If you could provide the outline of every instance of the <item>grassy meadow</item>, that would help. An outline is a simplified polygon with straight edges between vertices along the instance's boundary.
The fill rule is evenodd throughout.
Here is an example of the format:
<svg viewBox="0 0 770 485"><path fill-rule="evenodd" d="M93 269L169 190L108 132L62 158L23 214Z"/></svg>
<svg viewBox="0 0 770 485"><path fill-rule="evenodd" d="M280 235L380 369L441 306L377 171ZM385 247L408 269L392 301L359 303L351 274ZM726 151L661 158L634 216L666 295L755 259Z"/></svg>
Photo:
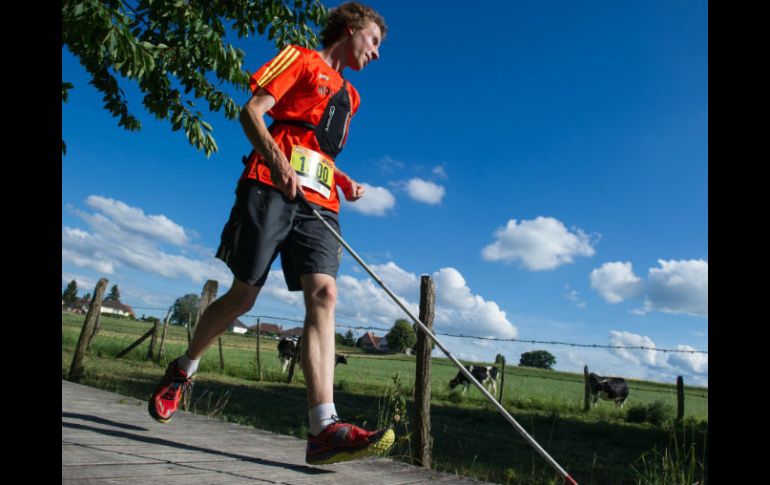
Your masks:
<svg viewBox="0 0 770 485"><path fill-rule="evenodd" d="M583 412L583 375L507 365L505 372L504 407L580 484L691 484L707 472L708 389L686 386L685 417L684 424L671 424L677 406L675 385L629 380L630 396L623 411L604 400L588 413ZM433 468L486 481L509 484L542 484L561 483L553 470L499 414L473 386L465 396L448 390L448 382L458 371L447 359L432 359L432 404ZM275 340L261 339L262 381L257 380L255 338L226 333L222 338L225 369L220 370L218 345L213 345L202 359L188 410L251 426L303 438L307 432L307 411L302 371L297 367L292 384L286 384L286 375L281 373ZM335 403L344 420L368 427L394 426L399 437L391 456L408 461L413 414L414 356L364 354L358 349L339 347L338 352L349 355L347 365L338 365L335 374ZM161 363L146 360L149 339L120 359L114 357L152 327L148 322L101 317L101 328L84 360L85 374L80 383L147 400L169 361L186 350L187 334L183 327L169 326ZM85 316L62 313L62 378L66 379Z"/></svg>

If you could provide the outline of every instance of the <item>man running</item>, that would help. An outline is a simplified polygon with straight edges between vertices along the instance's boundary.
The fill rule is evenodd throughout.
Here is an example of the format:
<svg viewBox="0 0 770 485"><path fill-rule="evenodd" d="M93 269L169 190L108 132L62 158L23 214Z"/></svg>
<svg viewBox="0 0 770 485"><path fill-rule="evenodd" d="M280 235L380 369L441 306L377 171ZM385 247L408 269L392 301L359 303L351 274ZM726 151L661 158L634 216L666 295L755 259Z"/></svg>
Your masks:
<svg viewBox="0 0 770 485"><path fill-rule="evenodd" d="M342 246L297 198L297 191L302 191L306 199L338 231L339 187L348 201L355 201L364 195L364 187L341 171L334 161L346 142L351 117L355 115L360 103L359 93L341 75L346 67L358 71L379 57L379 48L387 29L382 17L372 8L350 1L332 10L321 34L322 51L315 51L291 44L249 78L253 95L241 111L240 120L245 133L254 149L244 160L246 166L238 183L235 203L224 229L216 256L227 264L235 277L229 291L211 304L202 315L187 351L171 363L149 402L149 414L163 424L170 420L205 351L234 320L252 308L274 260L280 254L284 277L290 291L303 291L306 309L300 359L307 386L310 431L307 444L306 463L327 464L385 453L394 443L393 429L369 431L339 420L333 399L334 364L335 360L334 313L336 298L336 277L342 253ZM265 113L274 120L267 128L264 118Z"/></svg>

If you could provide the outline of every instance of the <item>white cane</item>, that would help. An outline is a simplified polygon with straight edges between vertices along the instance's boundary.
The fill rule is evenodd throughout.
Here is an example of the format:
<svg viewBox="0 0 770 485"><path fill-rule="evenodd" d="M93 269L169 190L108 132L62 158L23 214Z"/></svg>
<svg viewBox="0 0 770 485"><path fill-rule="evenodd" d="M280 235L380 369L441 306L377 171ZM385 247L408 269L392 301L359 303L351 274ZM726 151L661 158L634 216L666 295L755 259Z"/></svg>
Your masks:
<svg viewBox="0 0 770 485"><path fill-rule="evenodd" d="M325 226L353 257L412 320L446 355L459 369L468 380L472 382L497 409L501 414L565 480L570 485L579 485L526 431L490 393L473 376L448 350L427 327L424 323L419 320L383 282L379 276L372 270L344 240L337 232L306 199L302 189L298 188L297 197Z"/></svg>

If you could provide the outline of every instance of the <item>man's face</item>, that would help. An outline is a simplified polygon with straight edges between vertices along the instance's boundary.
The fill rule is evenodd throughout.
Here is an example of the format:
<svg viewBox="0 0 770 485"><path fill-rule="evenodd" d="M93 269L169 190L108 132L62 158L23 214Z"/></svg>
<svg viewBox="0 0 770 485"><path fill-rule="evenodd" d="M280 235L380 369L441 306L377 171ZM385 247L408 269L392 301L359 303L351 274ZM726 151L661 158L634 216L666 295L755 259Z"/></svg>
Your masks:
<svg viewBox="0 0 770 485"><path fill-rule="evenodd" d="M379 48L382 36L379 26L373 22L369 22L365 27L353 33L349 46L347 63L353 70L358 71L362 69L370 62L379 58Z"/></svg>

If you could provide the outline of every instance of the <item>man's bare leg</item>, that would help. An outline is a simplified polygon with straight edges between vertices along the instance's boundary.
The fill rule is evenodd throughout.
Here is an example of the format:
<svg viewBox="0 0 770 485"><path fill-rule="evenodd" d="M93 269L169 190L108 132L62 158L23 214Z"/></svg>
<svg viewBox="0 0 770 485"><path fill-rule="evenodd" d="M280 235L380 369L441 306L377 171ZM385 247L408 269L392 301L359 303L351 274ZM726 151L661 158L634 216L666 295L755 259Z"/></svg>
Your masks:
<svg viewBox="0 0 770 485"><path fill-rule="evenodd" d="M187 358L198 361L217 337L224 333L232 322L252 308L261 287L255 287L234 278L231 288L223 295L208 306L201 317L186 353Z"/></svg>
<svg viewBox="0 0 770 485"><path fill-rule="evenodd" d="M334 358L335 345L334 330L334 312L336 301L336 282L333 277L325 274L309 274L301 277L306 308L306 314L302 339L300 359L307 387L308 408L312 408L320 404L333 402Z"/></svg>

